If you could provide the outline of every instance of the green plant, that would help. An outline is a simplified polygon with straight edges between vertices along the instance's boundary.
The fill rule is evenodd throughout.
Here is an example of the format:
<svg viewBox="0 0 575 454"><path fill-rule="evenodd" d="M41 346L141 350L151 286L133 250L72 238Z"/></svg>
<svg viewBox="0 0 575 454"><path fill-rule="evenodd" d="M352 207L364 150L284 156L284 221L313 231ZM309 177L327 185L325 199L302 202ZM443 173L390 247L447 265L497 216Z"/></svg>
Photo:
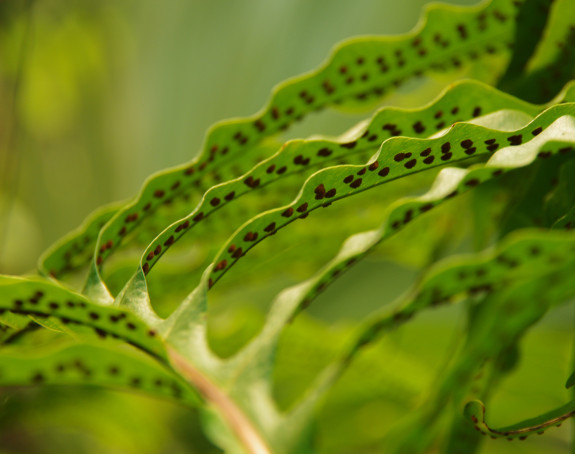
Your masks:
<svg viewBox="0 0 575 454"><path fill-rule="evenodd" d="M355 38L340 45L319 70L278 85L266 107L252 117L220 123L208 132L202 152L193 162L151 176L135 200L104 207L42 256L39 267L42 277L0 277L1 333L0 385L9 386L89 383L139 391L203 409L207 434L227 452L274 453L315 452L316 409L358 359L374 353L382 337L428 309L457 304L465 306L466 330L435 391L383 441L384 452L472 452L480 448L483 434L496 438L522 439L558 424L574 413L574 401L552 412L503 429L491 429L484 420L482 401L489 400L505 376L517 366L520 341L549 310L571 301L575 288L571 279L575 238L569 230L575 221L575 201L572 194L575 94L572 85L575 4L567 0L545 1L494 0L471 8L431 6L422 25L407 36ZM383 307L349 330L322 370L304 387L283 393L273 386L276 354L299 355L296 337L285 338L284 328L352 266L377 250L398 261L409 261L421 270L415 284L389 307ZM265 322L249 331L250 341L219 345L220 356L208 342L207 294L236 299L249 280L270 279L290 266L308 278L280 293L271 304ZM341 137L280 141L279 133L309 113L329 106L349 110L373 108L388 94L412 79L421 85L436 74L453 81L433 102L416 109L382 108ZM282 243L303 245L304 249L281 255ZM174 248L193 251L186 264L175 253ZM369 376L359 377L357 387L375 386ZM460 219L462 213L474 217L468 232ZM154 305L169 317L161 318L152 307L150 291L155 290ZM388 370L389 376L400 383L403 371ZM311 326L308 340L322 335ZM382 227L358 233L380 221ZM190 294L189 284L196 279L199 283ZM468 253L453 254L456 245Z"/></svg>

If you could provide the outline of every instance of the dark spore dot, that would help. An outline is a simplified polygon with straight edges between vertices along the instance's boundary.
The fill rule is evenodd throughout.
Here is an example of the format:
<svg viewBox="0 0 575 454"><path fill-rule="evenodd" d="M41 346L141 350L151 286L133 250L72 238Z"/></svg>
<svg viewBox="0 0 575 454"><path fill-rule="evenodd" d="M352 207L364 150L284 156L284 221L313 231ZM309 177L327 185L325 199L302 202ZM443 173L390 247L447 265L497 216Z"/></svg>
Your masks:
<svg viewBox="0 0 575 454"><path fill-rule="evenodd" d="M21 300L17 300L13 301L14 306L17 308L21 308L23 305L23 301Z"/></svg>
<svg viewBox="0 0 575 454"><path fill-rule="evenodd" d="M274 120L277 120L279 117L279 111L276 106L271 109L271 115Z"/></svg>
<svg viewBox="0 0 575 454"><path fill-rule="evenodd" d="M55 310L59 308L59 304L55 302L53 302L49 303L49 305L50 309Z"/></svg>
<svg viewBox="0 0 575 454"><path fill-rule="evenodd" d="M237 248L232 255L233 258L237 259L241 257L243 253L243 252L242 248Z"/></svg>
<svg viewBox="0 0 575 454"><path fill-rule="evenodd" d="M339 72L342 74L346 74L347 72L347 67L343 65L339 68Z"/></svg>
<svg viewBox="0 0 575 454"><path fill-rule="evenodd" d="M75 303L71 301L67 301L69 302L66 302L66 306L70 308L74 308L75 307Z"/></svg>
<svg viewBox="0 0 575 454"><path fill-rule="evenodd" d="M123 227L119 230L118 234L119 236L123 236L125 235L127 230L125 226L121 226Z"/></svg>
<svg viewBox="0 0 575 454"><path fill-rule="evenodd" d="M366 168L364 168L360 169L357 173L357 175L361 175L360 176L365 174L366 172Z"/></svg>
<svg viewBox="0 0 575 454"><path fill-rule="evenodd" d="M160 254L162 249L160 245L157 245L157 246L154 251L155 256Z"/></svg>
<svg viewBox="0 0 575 454"><path fill-rule="evenodd" d="M184 172L184 174L188 176L192 175L195 171L195 168L194 167L191 167L187 168Z"/></svg>
<svg viewBox="0 0 575 454"><path fill-rule="evenodd" d="M478 185L479 185L480 181L478 179L474 178L475 179L471 179L465 182L465 185L470 187L474 187Z"/></svg>
<svg viewBox="0 0 575 454"><path fill-rule="evenodd" d="M149 272L149 264L147 263L145 263L142 268L142 269L145 275L146 274Z"/></svg>
<svg viewBox="0 0 575 454"><path fill-rule="evenodd" d="M484 141L485 144L490 145L495 143L496 141L496 139L488 139Z"/></svg>
<svg viewBox="0 0 575 454"><path fill-rule="evenodd" d="M573 147L563 147L563 148L558 149L559 153L564 154L572 151L573 149Z"/></svg>
<svg viewBox="0 0 575 454"><path fill-rule="evenodd" d="M441 118L443 114L444 113L440 110L438 111L434 114L434 118L437 119Z"/></svg>
<svg viewBox="0 0 575 454"><path fill-rule="evenodd" d="M323 157L327 157L331 155L332 153L332 151L330 149L326 148L321 148L317 153L318 156Z"/></svg>
<svg viewBox="0 0 575 454"><path fill-rule="evenodd" d="M467 39L468 35L466 27L462 24L458 24L457 26L457 30L459 34L459 36L463 39Z"/></svg>
<svg viewBox="0 0 575 454"><path fill-rule="evenodd" d="M420 211L423 213L424 212L426 212L432 209L433 208L433 204L429 203L420 207Z"/></svg>
<svg viewBox="0 0 575 454"><path fill-rule="evenodd" d="M499 147L500 146L496 143L493 144L489 145L488 144L487 149L488 151L492 152L496 151Z"/></svg>
<svg viewBox="0 0 575 454"><path fill-rule="evenodd" d="M350 142L341 144L340 143L340 147L342 147L348 149L353 149L356 145L357 142L355 141Z"/></svg>
<svg viewBox="0 0 575 454"><path fill-rule="evenodd" d="M352 182L354 178L354 176L352 175L348 175L348 176L344 178L343 182L346 184L348 184Z"/></svg>
<svg viewBox="0 0 575 454"><path fill-rule="evenodd" d="M108 373L111 375L118 375L119 373L119 368L116 366L110 366L108 369Z"/></svg>
<svg viewBox="0 0 575 454"><path fill-rule="evenodd" d="M552 154L552 152L550 151L542 151L538 153L538 157L542 159L544 159L549 158Z"/></svg>
<svg viewBox="0 0 575 454"><path fill-rule="evenodd" d="M394 160L397 162L401 162L402 161L407 157L405 153L401 152L399 153L398 153L394 156Z"/></svg>
<svg viewBox="0 0 575 454"><path fill-rule="evenodd" d="M390 168L388 167L383 167L378 173L378 175L382 177L386 177L389 173L390 172Z"/></svg>
<svg viewBox="0 0 575 454"><path fill-rule="evenodd" d="M362 183L362 179L360 178L359 178L355 180L350 184L350 188L351 187L355 189L359 187Z"/></svg>
<svg viewBox="0 0 575 454"><path fill-rule="evenodd" d="M32 383L37 384L43 383L45 379L43 375L44 374L42 374L38 372L32 378Z"/></svg>
<svg viewBox="0 0 575 454"><path fill-rule="evenodd" d="M204 212L199 212L198 214L194 216L193 220L196 222L198 222L203 219L204 214L202 213Z"/></svg>
<svg viewBox="0 0 575 454"><path fill-rule="evenodd" d="M230 253L233 253L236 249L236 248L235 244L231 244L228 249L229 254Z"/></svg>
<svg viewBox="0 0 575 454"><path fill-rule="evenodd" d="M301 164L302 164L304 157L303 159L303 155L297 155L293 160L294 164L298 165Z"/></svg>
<svg viewBox="0 0 575 454"><path fill-rule="evenodd" d="M276 164L274 164L270 165L266 170L266 173L270 174L274 171L276 166L274 165Z"/></svg>
<svg viewBox="0 0 575 454"><path fill-rule="evenodd" d="M264 122L260 119L259 119L254 122L254 125L259 132L263 132L264 131L266 127Z"/></svg>
<svg viewBox="0 0 575 454"><path fill-rule="evenodd" d="M406 162L404 166L408 169L412 169L417 163L417 160L415 159L411 159L410 161Z"/></svg>
<svg viewBox="0 0 575 454"><path fill-rule="evenodd" d="M144 204L143 211L149 211L149 210L151 207L151 203L147 203L145 206Z"/></svg>
<svg viewBox="0 0 575 454"><path fill-rule="evenodd" d="M254 180L253 176L249 176L243 181L248 187L252 187Z"/></svg>
<svg viewBox="0 0 575 454"><path fill-rule="evenodd" d="M273 231L275 228L277 223L273 222L264 228L264 231L268 232L268 233Z"/></svg>
<svg viewBox="0 0 575 454"><path fill-rule="evenodd" d="M217 197L215 197L210 200L210 204L215 207L219 205L220 203L220 199Z"/></svg>
<svg viewBox="0 0 575 454"><path fill-rule="evenodd" d="M308 217L309 215L309 213L303 213L305 214L301 214L301 215L297 217L300 219L304 219Z"/></svg>
<svg viewBox="0 0 575 454"><path fill-rule="evenodd" d="M442 144L441 148L441 152L445 154L446 153L448 153L451 149L451 144L449 142L445 142L447 143Z"/></svg>
<svg viewBox="0 0 575 454"><path fill-rule="evenodd" d="M392 228L394 229L398 229L400 227L401 223L401 222L397 220L392 223Z"/></svg>
<svg viewBox="0 0 575 454"><path fill-rule="evenodd" d="M444 121L440 121L442 122L437 123L436 128L437 129L439 130L444 128L445 127L445 123Z"/></svg>
<svg viewBox="0 0 575 454"><path fill-rule="evenodd" d="M477 106L479 107L475 107L472 113L472 115L473 117L477 117L481 115L481 111L482 111L481 107Z"/></svg>
<svg viewBox="0 0 575 454"><path fill-rule="evenodd" d="M157 198L161 198L165 195L165 191L163 190L159 189L155 191L154 190L153 196Z"/></svg>
<svg viewBox="0 0 575 454"><path fill-rule="evenodd" d="M172 190L176 190L180 185L180 181L176 181L170 188Z"/></svg>
<svg viewBox="0 0 575 454"><path fill-rule="evenodd" d="M336 192L336 190L337 189L333 188L329 190L328 190L325 195L327 198L331 198L335 196Z"/></svg>
<svg viewBox="0 0 575 454"><path fill-rule="evenodd" d="M306 201L295 210L301 213L302 213L306 211L308 207L308 203Z"/></svg>
<svg viewBox="0 0 575 454"><path fill-rule="evenodd" d="M132 377L130 384L134 387L139 387L141 384L141 379L138 377L134 377L133 379Z"/></svg>
<svg viewBox="0 0 575 454"><path fill-rule="evenodd" d="M136 325L132 324L134 323L129 322L127 324L126 322L126 326L129 330L133 330L132 331L136 329Z"/></svg>
<svg viewBox="0 0 575 454"><path fill-rule="evenodd" d="M425 128L421 121L419 121L417 122L412 125L413 129L416 133L423 133L425 130Z"/></svg>
<svg viewBox="0 0 575 454"><path fill-rule="evenodd" d="M248 231L244 237L244 241L249 242L255 241L257 239L258 235L256 232L252 232L250 231L249 233Z"/></svg>
<svg viewBox="0 0 575 454"><path fill-rule="evenodd" d="M455 115L456 114L459 112L459 107L456 106L451 109L451 114Z"/></svg>
<svg viewBox="0 0 575 454"><path fill-rule="evenodd" d="M325 186L322 184L320 184L314 189L314 193L317 195L319 195L323 196L325 193Z"/></svg>
<svg viewBox="0 0 575 454"><path fill-rule="evenodd" d="M431 148L428 148L419 153L421 157L425 157L430 155L432 151Z"/></svg>
<svg viewBox="0 0 575 454"><path fill-rule="evenodd" d="M516 135L514 135L507 138L507 139L512 146L520 145L522 142L522 135L520 134Z"/></svg>
<svg viewBox="0 0 575 454"><path fill-rule="evenodd" d="M89 315L89 317L93 320L98 320L100 318L99 314L98 314L94 312L90 312Z"/></svg>
<svg viewBox="0 0 575 454"><path fill-rule="evenodd" d="M452 155L452 153L450 152L445 154L444 153L441 157L442 162L443 161L447 161L451 159Z"/></svg>
<svg viewBox="0 0 575 454"><path fill-rule="evenodd" d="M461 146L466 149L472 147L473 145L473 141L469 139L466 139L461 142Z"/></svg>
<svg viewBox="0 0 575 454"><path fill-rule="evenodd" d="M369 136L367 140L370 142L372 142L376 140L377 140L378 136L375 134L371 134L373 135Z"/></svg>
<svg viewBox="0 0 575 454"><path fill-rule="evenodd" d="M379 165L378 161L374 161L374 162L370 164L368 168L369 168L370 171L375 171L379 166Z"/></svg>
<svg viewBox="0 0 575 454"><path fill-rule="evenodd" d="M282 214L283 217L291 217L293 215L293 211L294 211L293 207L290 207L286 209Z"/></svg>
<svg viewBox="0 0 575 454"><path fill-rule="evenodd" d="M430 156L426 157L423 161L425 164L429 164L428 165L433 163L435 158L434 156Z"/></svg>
<svg viewBox="0 0 575 454"><path fill-rule="evenodd" d="M287 168L286 166L282 166L280 169L278 169L276 173L280 175L286 172Z"/></svg>
<svg viewBox="0 0 575 454"><path fill-rule="evenodd" d="M449 199L455 197L458 193L458 191L456 190L452 192L445 197L447 199Z"/></svg>
<svg viewBox="0 0 575 454"><path fill-rule="evenodd" d="M354 81L354 77L352 76L348 76L350 77L346 78L345 83L348 85L352 84Z"/></svg>
<svg viewBox="0 0 575 454"><path fill-rule="evenodd" d="M497 177L503 174L503 170L502 169L498 169L494 171L492 175L495 177Z"/></svg>
<svg viewBox="0 0 575 454"><path fill-rule="evenodd" d="M472 147L470 148L466 149L465 148L464 153L468 155L473 155L476 151L476 147Z"/></svg>
<svg viewBox="0 0 575 454"><path fill-rule="evenodd" d="M214 267L214 271L220 271L226 268L227 266L227 260L226 261L225 259L221 261Z"/></svg>
<svg viewBox="0 0 575 454"><path fill-rule="evenodd" d="M531 247L529 251L531 255L536 256L540 254L541 252L541 251L538 247L534 246L532 247Z"/></svg>
<svg viewBox="0 0 575 454"><path fill-rule="evenodd" d="M190 223L190 222L191 221L187 220L185 221L181 224L181 225L183 229L187 229L189 227ZM157 253L159 253L158 251ZM157 248L156 249L157 251ZM161 248L160 249L161 251Z"/></svg>

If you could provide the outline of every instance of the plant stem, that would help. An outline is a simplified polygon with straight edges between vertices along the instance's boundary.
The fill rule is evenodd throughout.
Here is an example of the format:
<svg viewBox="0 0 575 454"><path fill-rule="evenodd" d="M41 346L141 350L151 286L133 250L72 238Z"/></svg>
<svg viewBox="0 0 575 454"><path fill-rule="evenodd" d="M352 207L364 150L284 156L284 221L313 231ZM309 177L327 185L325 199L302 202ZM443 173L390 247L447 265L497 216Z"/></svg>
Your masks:
<svg viewBox="0 0 575 454"><path fill-rule="evenodd" d="M266 443L256 429L254 428L252 423L230 398L214 383L197 369L190 364L187 360L174 350L168 347L168 353L171 361L177 371L191 384L197 389L204 398L218 410L249 454L272 454Z"/></svg>

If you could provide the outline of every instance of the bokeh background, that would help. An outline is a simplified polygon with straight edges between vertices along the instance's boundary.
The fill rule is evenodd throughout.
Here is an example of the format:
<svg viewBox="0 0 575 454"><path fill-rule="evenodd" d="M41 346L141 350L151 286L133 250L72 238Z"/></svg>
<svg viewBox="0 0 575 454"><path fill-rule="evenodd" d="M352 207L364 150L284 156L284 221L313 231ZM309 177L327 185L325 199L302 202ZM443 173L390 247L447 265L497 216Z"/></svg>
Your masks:
<svg viewBox="0 0 575 454"><path fill-rule="evenodd" d="M273 85L320 65L336 42L355 35L404 33L416 24L426 0L338 0L136 1L6 0L0 3L0 273L19 274L32 271L39 254L101 204L133 197L149 173L191 160L201 147L205 131L216 121L254 113L264 104ZM0 390L0 453L219 453L202 434L198 413L146 397L96 389ZM364 357L333 393L323 410L319 430L324 452L343 453L378 453L382 434L395 419L418 404L422 391L434 382L459 333L464 315L455 308L445 308L427 315L392 336L371 355ZM493 424L512 422L519 415L530 416L563 403L568 395L563 389L570 352L570 310L549 316L524 341L525 360L517 372L505 381L493 404ZM303 389L314 372L331 357L354 316L352 283L363 287L368 304L379 304L371 282L385 273L390 278L390 295L395 295L414 278L409 266L391 268L384 262L374 262L356 268L325 297L330 299L329 311L323 304L289 332L291 349L286 357L305 351L319 334L324 340L301 373L286 366L278 372L286 401ZM491 444L483 452L568 452L569 428L564 428L523 444ZM294 136L341 133L359 117L321 113L289 133ZM240 317L234 312L220 324L220 336L248 337L264 316L256 305ZM373 374L373 388L354 389L354 375ZM415 106L425 98L404 96L386 101ZM473 0L457 0L448 3L475 4ZM349 418L341 418L342 409L348 409ZM226 345L220 340L220 350L225 353ZM431 88L428 97L438 94Z"/></svg>

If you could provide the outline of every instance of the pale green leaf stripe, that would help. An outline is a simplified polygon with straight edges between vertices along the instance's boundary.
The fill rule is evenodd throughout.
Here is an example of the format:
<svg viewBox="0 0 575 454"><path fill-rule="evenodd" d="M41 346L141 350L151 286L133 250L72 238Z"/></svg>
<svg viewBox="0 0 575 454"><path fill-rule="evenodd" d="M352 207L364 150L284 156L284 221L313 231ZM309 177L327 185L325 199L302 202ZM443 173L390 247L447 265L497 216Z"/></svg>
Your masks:
<svg viewBox="0 0 575 454"><path fill-rule="evenodd" d="M201 175L214 171L231 163L234 158L265 137L282 129L306 113L329 104L338 103L352 96L362 100L370 96L379 97L388 86L395 87L407 78L437 67L458 66L464 61L503 49L512 43L515 20L519 3L511 0L495 0L482 6L467 8L438 5L428 8L428 18L413 33L399 37L368 37L351 39L337 47L327 63L315 72L285 82L276 87L266 108L251 118L228 121L215 126L209 132L201 154L193 163L152 177L147 180L138 198L115 215L105 228L97 245L94 260L97 269L105 257L102 253L117 247L123 237L160 204L184 193L186 188L202 183Z"/></svg>
<svg viewBox="0 0 575 454"><path fill-rule="evenodd" d="M166 355L163 344L154 330L144 324L133 314L124 310L99 305L93 303L85 297L62 287L37 278L28 279L16 277L0 276L0 315L7 317L6 321L10 323L9 313L20 315L32 315L36 317L55 317L72 329L75 324L90 327L101 337L109 336L122 339L156 357L165 359Z"/></svg>
<svg viewBox="0 0 575 454"><path fill-rule="evenodd" d="M318 171L307 180L296 199L288 206L269 211L257 216L240 227L220 252L215 260L212 284L216 282L249 250L263 240L296 220L304 218L313 210L330 205L335 201L412 173L448 163L467 159L471 156L488 155L498 149L486 165L471 170L453 169L440 174L444 181L424 197L404 202L392 210L384 230L386 235L397 230L408 223L416 216L433 208L437 203L456 195L508 170L529 165L536 157L547 158L556 153L572 152L573 117L567 116L575 112L575 104L564 104L549 108L526 126L513 132L498 131L467 123L457 123L447 135L431 139L392 138L383 143L379 151L366 166L338 166ZM241 250L241 255L235 251Z"/></svg>
<svg viewBox="0 0 575 454"><path fill-rule="evenodd" d="M239 179L214 187L207 191L199 205L187 216L174 223L163 232L152 242L143 255L142 264L145 274L149 271L166 250L205 218L226 204L249 192L270 184L283 177L300 172L311 166L324 164L330 160L343 158L351 152L373 150L383 141L395 135L425 137L454 123L456 119L471 119L480 115L490 114L505 109L516 110L534 116L545 108L525 103L476 81L464 81L453 85L436 100L423 108L410 110L391 108L384 108L375 114L367 125L358 128L354 135L348 136L346 140L293 140L286 143L278 153L259 164Z"/></svg>
<svg viewBox="0 0 575 454"><path fill-rule="evenodd" d="M194 390L176 375L145 358L137 356L127 351L120 351L101 346L88 344L76 344L56 351L44 352L11 349L0 353L0 387L40 385L81 385L102 386L144 393L155 397L173 400L192 406L197 406L200 402L200 398Z"/></svg>

